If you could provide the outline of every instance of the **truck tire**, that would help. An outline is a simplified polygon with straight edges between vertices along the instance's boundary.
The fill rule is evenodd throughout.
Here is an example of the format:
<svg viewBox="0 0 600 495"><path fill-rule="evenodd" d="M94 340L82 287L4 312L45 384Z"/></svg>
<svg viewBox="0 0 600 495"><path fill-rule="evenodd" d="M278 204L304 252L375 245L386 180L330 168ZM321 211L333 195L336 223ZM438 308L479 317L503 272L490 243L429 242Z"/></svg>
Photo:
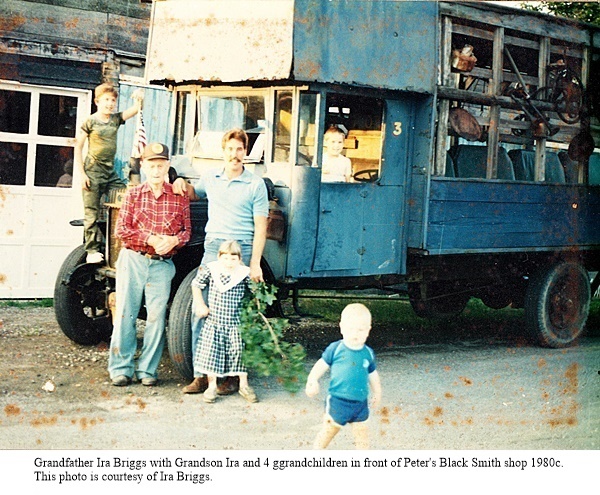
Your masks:
<svg viewBox="0 0 600 495"><path fill-rule="evenodd" d="M167 343L169 355L176 370L184 379L193 380L193 358L191 324L192 326L192 296L191 283L197 272L197 269L193 269L183 280L177 289L170 308L167 331Z"/></svg>
<svg viewBox="0 0 600 495"><path fill-rule="evenodd" d="M452 293L451 288L442 286L435 288L432 286L427 287L427 298L423 298L420 283L408 283L408 294L410 303L416 315L422 318L432 319L458 315L464 310L470 298L469 294L462 292Z"/></svg>
<svg viewBox="0 0 600 495"><path fill-rule="evenodd" d="M108 341L112 332L112 323L110 311L106 303L106 287L104 283L96 279L96 265L85 264L86 252L83 245L74 249L64 261L60 269L55 283L54 294L54 306L56 319L63 333L71 340L82 345L96 345L103 341Z"/></svg>
<svg viewBox="0 0 600 495"><path fill-rule="evenodd" d="M570 346L576 341L583 331L589 312L591 294L589 276L586 269L576 262L560 262L539 271L533 275L528 284L525 302L525 316L529 333L539 344L546 347L559 348Z"/></svg>

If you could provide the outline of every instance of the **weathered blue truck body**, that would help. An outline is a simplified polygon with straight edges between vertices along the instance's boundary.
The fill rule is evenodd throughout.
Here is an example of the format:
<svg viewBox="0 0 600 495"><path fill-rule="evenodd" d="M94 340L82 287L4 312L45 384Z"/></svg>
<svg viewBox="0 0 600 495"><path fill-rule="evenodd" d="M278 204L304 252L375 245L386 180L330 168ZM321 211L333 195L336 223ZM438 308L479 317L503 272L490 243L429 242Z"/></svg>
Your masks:
<svg viewBox="0 0 600 495"><path fill-rule="evenodd" d="M339 0L225 1L221 2L174 0L154 3L146 72L147 81L172 89L173 166L192 183L205 169L219 166L220 136L231 126L243 127L250 136L247 167L273 183L273 209L283 213L286 234L268 240L263 262L270 282L279 285L282 298L300 288L406 288L416 313L426 317L460 312L470 297L478 297L491 307L525 306L528 328L541 344L558 347L573 343L585 327L591 292L589 273L600 269L600 185L594 183L599 163L592 149L578 147L581 136L597 139L598 110L582 91L597 75L600 39L592 26L532 12L479 3ZM577 76L576 123L562 122L556 102L541 98L525 101L514 96L548 85L551 65L561 57ZM169 348L183 375L190 376L188 281L182 281L174 298L169 324ZM344 153L352 162L352 180L340 182L327 181L323 165L324 131L333 125L345 132ZM201 245L205 210L199 209L193 245ZM543 117L543 122L532 120L530 103ZM515 60L518 72L507 62L507 51Z"/></svg>

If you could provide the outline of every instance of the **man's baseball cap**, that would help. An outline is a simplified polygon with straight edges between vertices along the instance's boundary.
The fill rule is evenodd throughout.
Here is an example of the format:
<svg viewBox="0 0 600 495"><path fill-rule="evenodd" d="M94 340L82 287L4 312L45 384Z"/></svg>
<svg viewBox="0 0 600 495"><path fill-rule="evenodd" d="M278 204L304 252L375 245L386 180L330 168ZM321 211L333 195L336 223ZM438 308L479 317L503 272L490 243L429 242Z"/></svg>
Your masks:
<svg viewBox="0 0 600 495"><path fill-rule="evenodd" d="M145 147L141 157L142 160L162 159L169 160L169 148L165 145L161 143L155 142L149 144Z"/></svg>

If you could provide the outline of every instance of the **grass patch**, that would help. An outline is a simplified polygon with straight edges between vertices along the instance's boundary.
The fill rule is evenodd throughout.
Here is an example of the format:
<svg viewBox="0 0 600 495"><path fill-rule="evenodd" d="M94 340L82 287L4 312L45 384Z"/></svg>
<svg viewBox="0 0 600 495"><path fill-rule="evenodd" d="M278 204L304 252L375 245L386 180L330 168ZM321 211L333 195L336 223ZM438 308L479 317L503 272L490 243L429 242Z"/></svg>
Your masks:
<svg viewBox="0 0 600 495"><path fill-rule="evenodd" d="M0 300L0 308L5 307L13 307L25 309L27 308L48 307L53 307L53 298L44 298L42 299L2 300Z"/></svg>
<svg viewBox="0 0 600 495"><path fill-rule="evenodd" d="M326 321L338 322L341 312L347 304L358 302L366 305L372 313L373 320L385 324L405 326L423 326L424 319L418 317L414 312L407 297L394 295L389 297L368 295L358 295L354 297L346 293L340 297L334 292L310 292L306 291L300 294L308 297L299 299L299 308L305 313L316 316ZM492 314L497 316L499 312L517 317L522 317L522 311L509 308L501 310L493 310L487 307L478 299L471 299L462 314L473 320L488 319ZM453 319L460 318L460 315L451 318Z"/></svg>
<svg viewBox="0 0 600 495"><path fill-rule="evenodd" d="M472 297L463 312L458 315L440 319L423 319L417 316L412 309L407 297L391 296L387 298L380 296L374 297L369 294L359 294L355 297L347 293L340 294L333 291L304 291L299 294L309 297L299 299L299 307L302 312L318 318L323 321L335 323L339 322L341 312L347 304L357 302L365 304L372 313L374 325L435 332L442 330L446 332L462 333L471 331L477 333L496 332L504 330L512 332L522 333L525 323L524 309L507 308L498 310L488 308L478 299ZM595 335L600 325L600 299L592 298L587 326Z"/></svg>

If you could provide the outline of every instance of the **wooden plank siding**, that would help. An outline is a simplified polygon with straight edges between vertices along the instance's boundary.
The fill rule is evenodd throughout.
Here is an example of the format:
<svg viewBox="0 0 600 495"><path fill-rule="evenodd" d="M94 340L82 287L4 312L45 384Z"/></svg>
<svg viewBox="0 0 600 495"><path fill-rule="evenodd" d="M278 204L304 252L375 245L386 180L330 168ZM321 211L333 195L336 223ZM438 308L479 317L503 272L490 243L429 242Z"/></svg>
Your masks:
<svg viewBox="0 0 600 495"><path fill-rule="evenodd" d="M582 250L597 248L600 244L600 188L587 188L583 186L554 184L471 180L452 180L439 177L431 179L427 232L426 250L431 254L537 251L570 249L575 246Z"/></svg>
<svg viewBox="0 0 600 495"><path fill-rule="evenodd" d="M110 50L120 53L145 57L151 7L145 3L141 3L137 0L48 0L44 1L12 0L3 0L0 4L0 38L75 46L98 50Z"/></svg>

